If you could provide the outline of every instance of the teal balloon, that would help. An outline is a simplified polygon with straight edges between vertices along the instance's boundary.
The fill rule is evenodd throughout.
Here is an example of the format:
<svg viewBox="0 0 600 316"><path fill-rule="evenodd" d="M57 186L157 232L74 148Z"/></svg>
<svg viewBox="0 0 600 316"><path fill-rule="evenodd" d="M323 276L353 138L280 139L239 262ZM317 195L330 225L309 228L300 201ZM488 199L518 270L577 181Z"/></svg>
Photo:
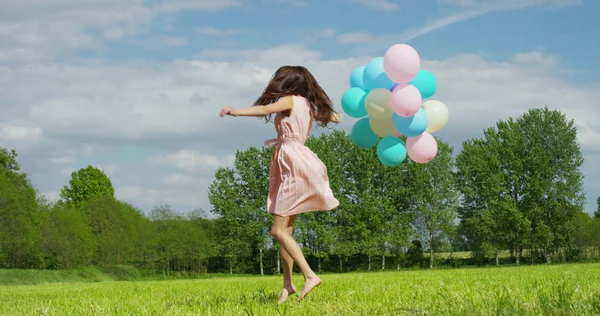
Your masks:
<svg viewBox="0 0 600 316"><path fill-rule="evenodd" d="M435 93L437 89L437 82L435 77L430 71L424 70L420 70L414 79L408 83L417 88L421 94L422 98L425 99L432 97Z"/></svg>
<svg viewBox="0 0 600 316"><path fill-rule="evenodd" d="M405 145L402 140L397 137L393 136L389 136L382 139L379 142L377 149L377 153L378 157L383 164L391 167L400 165L406 158L407 152Z"/></svg>
<svg viewBox="0 0 600 316"><path fill-rule="evenodd" d="M360 118L368 115L365 105L365 101L367 94L364 90L358 87L354 87L349 89L343 94L341 102L343 111L349 116L355 118Z"/></svg>
<svg viewBox="0 0 600 316"><path fill-rule="evenodd" d="M350 136L353 143L359 147L365 149L371 148L375 146L379 140L379 136L374 133L370 127L369 118L365 117L357 121L351 130Z"/></svg>
<svg viewBox="0 0 600 316"><path fill-rule="evenodd" d="M363 78L364 74L365 66L361 66L354 69L354 70L351 74L350 80L350 84L351 88L356 87L360 88L364 90L364 83Z"/></svg>
<svg viewBox="0 0 600 316"><path fill-rule="evenodd" d="M393 118L394 125L398 131L398 132L407 137L415 137L421 134L426 131L428 124L428 119L425 111L421 108L416 114L410 117L403 117L398 115L394 113Z"/></svg>
<svg viewBox="0 0 600 316"><path fill-rule="evenodd" d="M363 80L364 86L365 91L369 92L375 89L379 88L383 88L388 90L393 87L394 83L386 74L384 68L384 61L383 57L379 57L371 60L366 66L364 70Z"/></svg>

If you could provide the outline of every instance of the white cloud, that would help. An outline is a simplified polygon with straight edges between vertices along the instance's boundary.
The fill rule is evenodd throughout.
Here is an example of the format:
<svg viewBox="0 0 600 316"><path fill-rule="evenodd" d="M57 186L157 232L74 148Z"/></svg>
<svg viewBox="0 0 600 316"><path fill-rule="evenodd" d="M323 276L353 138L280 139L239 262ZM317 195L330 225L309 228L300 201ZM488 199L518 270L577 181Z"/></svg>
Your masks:
<svg viewBox="0 0 600 316"><path fill-rule="evenodd" d="M187 186L197 184L199 180L195 177L190 175L178 174L171 174L164 177L163 176L162 182L163 184L171 186Z"/></svg>
<svg viewBox="0 0 600 316"><path fill-rule="evenodd" d="M308 7L309 5L307 1L301 0L264 0L264 2L270 3L274 3L279 4L286 5L294 7Z"/></svg>
<svg viewBox="0 0 600 316"><path fill-rule="evenodd" d="M74 162L75 160L76 159L72 156L64 156L60 157L52 159L52 162L55 164L63 165L64 164L70 164Z"/></svg>
<svg viewBox="0 0 600 316"><path fill-rule="evenodd" d="M201 27L195 28L195 32L196 32L203 35L214 36L224 36L235 35L240 34L246 32L246 30L240 29L220 29L213 27L208 26L210 27Z"/></svg>
<svg viewBox="0 0 600 316"><path fill-rule="evenodd" d="M138 61L105 63L97 60L86 62L55 62L56 55L81 48L102 49L103 40L115 40L146 30L159 12L170 12L184 8L213 10L244 4L231 1L172 1L150 6L140 0L79 1L71 0L40 1L26 0L5 3L0 14L0 127L0 145L19 144L20 159L31 160L48 155L47 164L58 163L64 174L59 169L45 185L44 192L57 191L73 169L67 166L72 158L85 164L87 158L105 167L115 166L117 195L135 204L144 206L167 203L207 207L206 188L216 167L232 165L232 156L225 155L251 146L259 146L274 134L273 127L248 118L217 118L218 110L225 105L240 107L252 104L276 68L284 64L301 64L309 67L337 105L347 86L351 70L369 60L370 56L339 60L322 60L322 53L295 43L273 47L206 50L198 54L194 60L179 60L171 62ZM579 136L588 160L586 184L589 191L600 189L593 179L600 178L598 171L590 168L600 147L600 114L595 108L600 92L598 85L571 84L561 75L572 70L562 67L560 58L536 51L522 53L500 62L486 60L476 55L461 55L442 60L424 61L423 65L437 76L439 84L438 98L449 106L451 122L437 135L457 145L466 138L480 136L483 128L494 124L497 120L522 114L527 108L547 105L565 112L580 128ZM386 37L386 44L418 37L440 28L489 12L536 5L557 6L558 2L527 0L518 5L516 1L463 5L466 10L405 33ZM317 38L338 39L358 43L359 35L339 34L329 28L317 32ZM124 147L134 152L125 159L137 168L124 167L109 154ZM194 175L177 174L165 176L161 164L195 172ZM179 148L202 148L201 152L185 150L167 154ZM103 38L92 37L87 29L97 30ZM354 121L350 120L339 126L348 130ZM148 159L159 164L145 165ZM368 2L371 8L380 2ZM363 33L362 41L371 39ZM33 144L21 152L26 143Z"/></svg>
<svg viewBox="0 0 600 316"><path fill-rule="evenodd" d="M382 11L395 11L399 9L400 8L399 4L392 2L394 1L384 0L350 0L350 1L361 4L367 8L370 9Z"/></svg>
<svg viewBox="0 0 600 316"><path fill-rule="evenodd" d="M570 6L575 5L579 5L583 4L583 0L437 0L440 4L453 6L464 7L470 7L488 5L506 4L511 5L520 5L525 7L532 6L541 6L553 8L560 7Z"/></svg>
<svg viewBox="0 0 600 316"><path fill-rule="evenodd" d="M186 171L190 171L206 169L215 169L221 167L231 166L234 160L234 155L228 155L223 157L219 157L190 150L184 149L169 155L150 158L150 162L154 164L160 164L172 166Z"/></svg>
<svg viewBox="0 0 600 316"><path fill-rule="evenodd" d="M42 129L39 127L31 127L25 126L15 125L8 123L4 123L0 121L0 140L10 143L34 142L39 140L43 135Z"/></svg>
<svg viewBox="0 0 600 316"><path fill-rule="evenodd" d="M22 63L37 60L52 60L57 56L68 54L75 50L85 49L99 51L103 50L106 42L120 39L149 30L157 16L184 10L195 10L216 11L243 6L245 1L225 0L216 1L210 0L162 0L156 1L134 0L20 0L18 1L3 1L0 15L0 62ZM175 41L167 38L167 43L182 45L181 39ZM103 38L91 34L95 33L103 34Z"/></svg>
<svg viewBox="0 0 600 316"><path fill-rule="evenodd" d="M363 32L347 33L343 33L338 35L336 39L339 43L346 44L363 44L372 42L376 40L376 37L372 35L372 34L368 32L362 31Z"/></svg>

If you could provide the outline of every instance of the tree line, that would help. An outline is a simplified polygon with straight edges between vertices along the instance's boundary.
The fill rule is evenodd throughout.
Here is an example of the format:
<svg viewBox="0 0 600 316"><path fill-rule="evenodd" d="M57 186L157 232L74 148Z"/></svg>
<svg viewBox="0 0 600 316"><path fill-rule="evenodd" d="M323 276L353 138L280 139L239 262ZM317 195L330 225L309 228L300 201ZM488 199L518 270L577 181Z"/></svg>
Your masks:
<svg viewBox="0 0 600 316"><path fill-rule="evenodd" d="M438 156L429 164L419 164L409 161L395 168L384 167L378 160L374 149L365 150L355 147L346 133L338 130L309 139L307 144L328 167L331 187L341 206L332 212L307 213L298 217L294 234L311 264L319 271L339 271L387 269L416 266L543 263L600 259L600 198L594 218L584 212L583 175L580 170L583 160L574 124L559 112L543 108L532 109L515 119L511 118L485 130L483 137L464 141L461 152L455 155L451 146L440 139ZM0 268L67 269L80 266L96 265L109 269L128 269L167 273L276 273L280 271L279 249L268 233L273 218L266 211L270 159L273 147L252 148L237 152L234 167L217 169L208 193L213 217L199 209L184 215L167 205L158 206L146 214L131 204L115 199L113 186L105 173L91 165L73 173L58 202L50 203L38 194L26 174L20 170L16 151L0 148ZM451 255L468 252L468 256Z"/></svg>

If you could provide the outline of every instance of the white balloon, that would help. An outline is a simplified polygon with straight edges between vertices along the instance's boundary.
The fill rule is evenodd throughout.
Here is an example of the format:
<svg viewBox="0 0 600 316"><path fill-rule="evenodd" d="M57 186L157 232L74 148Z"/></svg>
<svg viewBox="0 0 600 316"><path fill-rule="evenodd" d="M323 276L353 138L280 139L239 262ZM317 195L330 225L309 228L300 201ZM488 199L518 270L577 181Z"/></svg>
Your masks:
<svg viewBox="0 0 600 316"><path fill-rule="evenodd" d="M435 100L426 100L422 105L423 109L427 116L428 120L428 126L425 132L432 133L438 131L444 127L448 121L449 117L448 107L443 103L439 101Z"/></svg>
<svg viewBox="0 0 600 316"><path fill-rule="evenodd" d="M393 111L391 105L391 96L392 92L387 89L379 88L373 90L369 92L365 99L365 107L369 116L370 117L376 120L383 120L391 118L393 115Z"/></svg>

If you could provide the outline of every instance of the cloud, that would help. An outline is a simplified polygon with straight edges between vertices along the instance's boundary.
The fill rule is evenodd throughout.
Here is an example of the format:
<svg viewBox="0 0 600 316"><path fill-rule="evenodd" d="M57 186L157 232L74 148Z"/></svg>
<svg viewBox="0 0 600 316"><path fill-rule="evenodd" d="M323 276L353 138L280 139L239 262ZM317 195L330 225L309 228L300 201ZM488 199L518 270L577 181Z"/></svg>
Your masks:
<svg viewBox="0 0 600 316"><path fill-rule="evenodd" d="M398 4L388 0L350 0L350 1L361 4L367 8L380 11L395 11L399 9L400 7Z"/></svg>
<svg viewBox="0 0 600 316"><path fill-rule="evenodd" d="M216 168L231 165L233 152L253 146L261 146L263 141L274 136L273 126L251 118L218 118L217 113L225 105L241 107L250 105L262 90L276 68L283 64L302 64L309 68L337 105L338 111L341 96L348 87L348 76L354 68L367 62L371 57L324 60L321 52L294 43L262 49L206 50L193 59L168 62L130 61L117 62L63 63L48 61L31 62L26 65L10 65L0 69L0 123L3 129L0 145L6 146L8 138L18 147L20 160L43 192L59 191L69 177L59 171L73 171L66 157L74 157L80 165L119 166L110 174L118 196L147 210L156 204L169 203L179 208L209 207L206 192ZM498 120L520 115L529 108L547 106L559 109L575 120L586 159L586 188L590 193L600 191L600 184L593 181L600 176L592 163L600 158L600 114L595 107L600 95L600 84L571 84L564 74L574 71L563 66L559 58L540 51L522 52L503 61L492 61L473 54L463 54L440 60L423 60L423 67L433 72L438 79L439 89L435 98L444 102L450 109L450 122L438 135L459 150L461 142L468 138L481 136L483 128L491 126ZM29 132L17 133L18 127L42 131L40 138L24 136L37 134ZM355 120L349 119L338 127L348 131ZM66 162L55 169L47 167L61 161ZM27 141L34 145L22 147Z"/></svg>
<svg viewBox="0 0 600 316"><path fill-rule="evenodd" d="M539 6L553 8L570 6L583 4L583 0L499 0L438 0L439 4L460 7L473 7L487 5L492 5L501 3L505 3L507 5L518 5L519 3L524 7L535 6Z"/></svg>
<svg viewBox="0 0 600 316"><path fill-rule="evenodd" d="M60 165L67 164L73 164L71 163L75 162L75 158L71 156L61 156L63 157L53 158L51 161L56 164Z"/></svg>
<svg viewBox="0 0 600 316"><path fill-rule="evenodd" d="M346 44L363 44L372 42L376 40L376 37L371 34L371 33L363 31L364 32L346 33L338 34L336 39L339 43Z"/></svg>
<svg viewBox="0 0 600 316"><path fill-rule="evenodd" d="M149 161L154 164L160 164L172 166L186 171L190 171L206 169L215 169L221 167L227 167L232 165L235 158L233 155L228 155L224 157L218 157L214 155L210 155L190 150L180 150L180 151L164 156L152 157Z"/></svg>
<svg viewBox="0 0 600 316"><path fill-rule="evenodd" d="M39 127L31 127L8 123L4 123L0 122L0 140L10 143L15 142L33 142L37 141L41 139L43 135L42 129Z"/></svg>
<svg viewBox="0 0 600 316"><path fill-rule="evenodd" d="M189 175L179 174L171 174L166 176L162 178L162 183L169 186L188 186L193 185L198 183L198 179L195 177Z"/></svg>
<svg viewBox="0 0 600 316"><path fill-rule="evenodd" d="M548 7L552 8L577 5L581 5L583 0L440 0L439 2L442 4L461 7L464 10L446 16L434 19L422 26L408 30L399 36L395 41L406 42L427 34L431 32L448 26L457 23L471 19L476 17L494 12L518 10L533 7Z"/></svg>
<svg viewBox="0 0 600 316"><path fill-rule="evenodd" d="M193 10L216 11L244 6L246 1L224 0L217 1L209 0L165 0L153 1L131 0L88 0L84 1L68 0L54 0L50 1L34 0L20 0L18 1L3 1L0 15L0 62L20 63L44 60L52 60L59 56L72 56L73 51L84 51L101 52L105 50L107 43L150 30L156 18L168 13L173 13L183 10ZM173 39L166 38L167 43L174 44ZM180 39L177 43L182 44Z"/></svg>
<svg viewBox="0 0 600 316"><path fill-rule="evenodd" d="M220 29L213 27L208 26L210 27L199 27L195 28L195 32L199 34L211 36L225 36L241 34L246 32L248 30L240 29Z"/></svg>
<svg viewBox="0 0 600 316"><path fill-rule="evenodd" d="M291 6L294 7L308 7L309 5L307 1L301 0L264 0L264 2L269 3L273 3Z"/></svg>

